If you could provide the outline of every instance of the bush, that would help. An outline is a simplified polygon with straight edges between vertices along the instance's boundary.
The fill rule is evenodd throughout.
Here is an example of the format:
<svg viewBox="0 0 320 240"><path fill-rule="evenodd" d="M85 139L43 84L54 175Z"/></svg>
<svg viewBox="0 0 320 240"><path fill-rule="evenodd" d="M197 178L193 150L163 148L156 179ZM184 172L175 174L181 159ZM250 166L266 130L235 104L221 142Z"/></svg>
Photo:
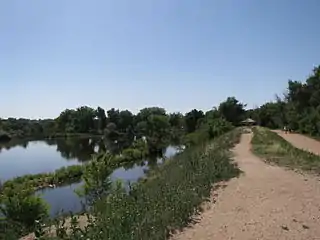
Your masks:
<svg viewBox="0 0 320 240"><path fill-rule="evenodd" d="M184 139L184 144L187 146L192 146L201 144L208 141L209 140L221 135L226 132L231 130L233 127L231 123L222 118L216 118L214 119L209 119L202 123L197 131L194 132L186 135Z"/></svg>
<svg viewBox="0 0 320 240"><path fill-rule="evenodd" d="M43 220L47 219L48 215L48 211L49 207L40 197L32 195L32 190L28 189L16 189L13 191L7 191L5 196L2 196L0 200L0 210L3 215L7 223L10 223L10 228L13 226L17 227L20 226L19 230L20 234L24 232L29 232L34 230L36 220Z"/></svg>

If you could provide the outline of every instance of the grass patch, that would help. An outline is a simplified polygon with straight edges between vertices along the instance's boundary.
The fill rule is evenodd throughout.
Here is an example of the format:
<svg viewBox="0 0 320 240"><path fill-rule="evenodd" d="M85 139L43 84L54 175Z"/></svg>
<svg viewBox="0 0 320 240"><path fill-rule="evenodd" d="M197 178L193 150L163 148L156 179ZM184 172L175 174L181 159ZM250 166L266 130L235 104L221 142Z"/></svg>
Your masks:
<svg viewBox="0 0 320 240"><path fill-rule="evenodd" d="M27 188L32 188L34 191L54 185L59 186L64 184L76 182L80 181L83 174L83 165L71 165L73 166L63 167L58 169L53 172L49 173L30 174L17 177L10 180L6 181L2 184L2 188L0 188L0 195L8 189Z"/></svg>
<svg viewBox="0 0 320 240"><path fill-rule="evenodd" d="M240 171L232 161L229 149L240 140L241 129L237 129L219 137L209 143L198 146L188 148L182 153L177 155L149 175L147 181L142 181L132 185L130 193L126 192L122 185L118 184L109 191L108 195L95 202L92 213L95 217L94 223L91 222L84 231L74 231L68 236L58 237L54 239L78 239L82 236L84 239L127 240L147 240L168 239L171 234L177 230L180 230L187 226L194 221L194 216L202 211L201 207L202 203L209 200L211 191L213 184L239 175Z"/></svg>
<svg viewBox="0 0 320 240"><path fill-rule="evenodd" d="M292 169L298 169L315 173L320 175L320 156L314 154L297 148L285 140L276 133L272 132L265 128L259 127L253 128L254 135L252 139L252 149L255 154L269 162L272 162L282 166L288 167Z"/></svg>

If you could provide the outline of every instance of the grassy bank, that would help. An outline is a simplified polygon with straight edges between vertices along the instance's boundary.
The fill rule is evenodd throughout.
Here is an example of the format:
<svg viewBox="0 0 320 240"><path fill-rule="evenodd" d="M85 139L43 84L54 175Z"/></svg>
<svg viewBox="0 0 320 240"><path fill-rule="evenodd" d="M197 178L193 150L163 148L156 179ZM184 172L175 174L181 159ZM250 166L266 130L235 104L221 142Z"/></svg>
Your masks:
<svg viewBox="0 0 320 240"><path fill-rule="evenodd" d="M160 239L167 239L176 230L182 229L192 222L194 215L201 212L201 204L205 201L209 200L210 194L213 184L239 175L240 171L232 162L229 149L240 140L241 131L237 129L219 137L208 144L203 144L200 146L188 148L183 153L179 154L153 172L149 174L147 180L139 182L133 186L128 195L121 185L114 186L108 193L108 195L95 202L92 213L95 217L95 222L88 225L85 231L74 230L68 237L60 235L56 239L80 239L80 235L85 239L139 240Z"/></svg>
<svg viewBox="0 0 320 240"><path fill-rule="evenodd" d="M118 168L133 163L138 160L145 159L148 155L146 143L140 140L133 143L132 147L124 150L120 155L113 155L108 152L93 155L91 161L86 164L63 167L51 173L44 173L20 176L7 181L0 185L0 239L4 236L9 237L5 234L10 230L14 234L15 238L35 230L35 219L41 219L42 223L50 223L52 219L49 219L48 211L50 206L39 196L33 194L36 190L48 187L60 186L76 182L83 181L83 186L76 191L84 197L89 204L102 194L108 192L110 184L109 178L113 171Z"/></svg>
<svg viewBox="0 0 320 240"><path fill-rule="evenodd" d="M33 194L37 189L54 185L58 186L77 181L83 181L83 186L76 191L84 197L89 203L102 194L108 192L110 184L109 177L115 169L131 162L134 157L141 156L142 152L138 154L137 149L133 155L125 153L120 156L115 156L107 153L95 155L89 163L84 165L77 165L59 169L52 173L48 173L32 175L27 175L7 181L1 186L0 203L0 239L7 237L4 239L16 239L20 236L28 233L34 231L36 226L35 219L41 219L41 224L45 223L50 226L51 219L49 219L48 211L50 207L41 197ZM11 232L12 238L9 238L8 232ZM63 218L66 216L58 216Z"/></svg>
<svg viewBox="0 0 320 240"><path fill-rule="evenodd" d="M76 182L80 180L83 173L83 165L72 165L74 166L63 167L54 171L54 172L49 173L31 174L20 176L4 182L2 186L2 192L4 192L8 189L14 189L19 187L24 188L31 188L35 191L43 188L56 186L63 185L63 184Z"/></svg>
<svg viewBox="0 0 320 240"><path fill-rule="evenodd" d="M299 169L305 171L309 171L318 174L320 173L320 156L314 154L300 149L296 148L277 134L265 128L257 127L253 129L254 135L252 139L252 149L255 154L264 159L282 166L284 166L295 169Z"/></svg>
<svg viewBox="0 0 320 240"><path fill-rule="evenodd" d="M31 174L20 176L4 182L0 190L0 195L8 189L17 189L30 188L34 191L45 188L59 186L67 184L75 183L80 181L84 173L86 167L93 163L89 162L89 163L82 165L74 165L66 167L62 167L58 169L53 172L47 173ZM147 145L142 141L136 141L130 148L124 149L120 155L114 156L112 158L112 164L109 164L111 170L115 169L129 163L144 159L148 156Z"/></svg>

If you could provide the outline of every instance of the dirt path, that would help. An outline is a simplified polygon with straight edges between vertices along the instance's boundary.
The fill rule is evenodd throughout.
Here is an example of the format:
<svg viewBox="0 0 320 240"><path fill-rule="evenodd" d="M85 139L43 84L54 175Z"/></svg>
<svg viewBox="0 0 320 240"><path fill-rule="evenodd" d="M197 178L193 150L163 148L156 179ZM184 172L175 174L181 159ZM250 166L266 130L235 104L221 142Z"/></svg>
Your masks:
<svg viewBox="0 0 320 240"><path fill-rule="evenodd" d="M192 227L184 230L184 231L173 236L172 240L225 240L229 239L244 240L281 240L285 239L290 240L311 240L320 239L320 182L315 178L307 176L303 176L291 171L286 170L276 166L272 166L268 165L251 153L250 148L251 134L243 134L240 144L234 148L235 160L239 163L239 167L244 171L243 175L237 179L233 179L228 183L226 188L218 191L217 203L208 205L212 206L202 214L199 222Z"/></svg>
<svg viewBox="0 0 320 240"><path fill-rule="evenodd" d="M274 132L275 132L282 137L287 141L297 148L298 148L320 155L320 141L304 136L300 134L291 133L287 134L280 130L274 130Z"/></svg>

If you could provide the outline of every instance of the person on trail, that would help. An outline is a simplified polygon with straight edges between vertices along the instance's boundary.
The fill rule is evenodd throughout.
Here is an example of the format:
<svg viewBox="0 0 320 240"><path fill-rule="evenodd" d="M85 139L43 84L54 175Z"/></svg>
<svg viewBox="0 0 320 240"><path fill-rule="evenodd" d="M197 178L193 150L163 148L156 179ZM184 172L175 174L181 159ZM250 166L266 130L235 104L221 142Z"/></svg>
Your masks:
<svg viewBox="0 0 320 240"><path fill-rule="evenodd" d="M287 126L284 126L283 129L283 130L286 134L288 131Z"/></svg>

